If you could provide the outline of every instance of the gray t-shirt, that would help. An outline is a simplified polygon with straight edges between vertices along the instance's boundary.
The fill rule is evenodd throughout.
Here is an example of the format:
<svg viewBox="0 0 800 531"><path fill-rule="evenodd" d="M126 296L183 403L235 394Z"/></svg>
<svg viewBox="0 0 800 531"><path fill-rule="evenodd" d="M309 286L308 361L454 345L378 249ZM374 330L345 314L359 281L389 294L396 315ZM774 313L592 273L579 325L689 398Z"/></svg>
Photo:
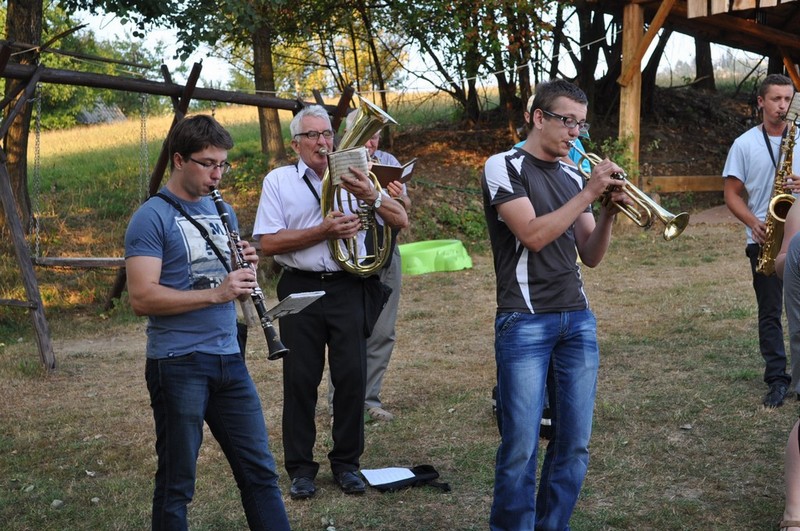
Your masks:
<svg viewBox="0 0 800 531"><path fill-rule="evenodd" d="M482 183L485 213L493 252L497 286L497 313L514 312L540 313L581 310L588 308L588 301L584 293L574 236L574 225L537 253L524 247L499 216L495 206L520 197L528 197L538 217L557 210L578 193L583 188L583 180L578 171L565 163L541 161L522 149L514 149L493 156L486 161Z"/></svg>
<svg viewBox="0 0 800 531"><path fill-rule="evenodd" d="M196 290L213 288L221 284L227 274L223 265L196 228L173 207L161 198L152 197L134 213L125 234L125 257L150 256L162 259L160 284L179 290ZM147 357L157 359L183 355L193 352L224 355L239 353L236 335L236 313L234 301L175 315L149 316L147 330ZM230 250L224 228L211 198L205 197L197 202L181 201L165 188L160 191L180 203L188 214L206 228L213 242L230 264ZM235 230L238 224L232 209L228 206L230 222Z"/></svg>

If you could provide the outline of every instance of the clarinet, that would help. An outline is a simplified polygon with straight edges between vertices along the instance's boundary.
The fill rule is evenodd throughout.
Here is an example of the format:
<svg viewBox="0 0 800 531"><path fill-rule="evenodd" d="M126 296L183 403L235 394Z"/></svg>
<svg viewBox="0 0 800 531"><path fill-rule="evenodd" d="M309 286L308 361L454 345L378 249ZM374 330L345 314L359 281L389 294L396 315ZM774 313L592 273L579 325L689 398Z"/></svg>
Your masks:
<svg viewBox="0 0 800 531"><path fill-rule="evenodd" d="M251 299L254 304L266 337L268 348L268 360L280 359L288 353L289 349L283 345L273 325L266 308L264 294L257 284L251 292ZM244 257L238 244L241 240L237 231L232 230L230 223L230 218L220 193L217 189L212 187L210 193L224 229L227 234L230 246L235 258L237 269L248 268L255 271L254 267Z"/></svg>

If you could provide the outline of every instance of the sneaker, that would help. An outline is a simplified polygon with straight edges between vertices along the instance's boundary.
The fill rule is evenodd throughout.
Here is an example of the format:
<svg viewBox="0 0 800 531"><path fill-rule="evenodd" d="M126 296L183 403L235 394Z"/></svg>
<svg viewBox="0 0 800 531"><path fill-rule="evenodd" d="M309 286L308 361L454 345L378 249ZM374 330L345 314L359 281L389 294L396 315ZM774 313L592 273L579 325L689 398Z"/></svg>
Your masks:
<svg viewBox="0 0 800 531"><path fill-rule="evenodd" d="M372 407L368 409L369 416L374 420L388 422L394 420L394 415L388 411L380 407Z"/></svg>
<svg viewBox="0 0 800 531"><path fill-rule="evenodd" d="M770 385L768 393L764 396L763 405L768 408L776 408L784 404L784 399L787 393L788 387L785 383L774 383Z"/></svg>

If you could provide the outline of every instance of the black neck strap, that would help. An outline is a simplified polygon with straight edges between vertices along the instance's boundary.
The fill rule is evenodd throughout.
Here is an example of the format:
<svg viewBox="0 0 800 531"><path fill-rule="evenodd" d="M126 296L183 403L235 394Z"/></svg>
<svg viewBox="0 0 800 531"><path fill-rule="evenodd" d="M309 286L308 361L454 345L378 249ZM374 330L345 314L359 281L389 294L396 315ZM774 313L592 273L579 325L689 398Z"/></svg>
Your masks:
<svg viewBox="0 0 800 531"><path fill-rule="evenodd" d="M777 169L778 161L780 158L780 148L783 142L783 139L787 136L788 126L784 128L781 137L781 142L778 147L778 160L773 152L772 146L767 133L762 123L762 132L766 146L768 151L774 167Z"/></svg>
<svg viewBox="0 0 800 531"><path fill-rule="evenodd" d="M173 206L181 215L195 226L225 268L228 273L231 273L231 268L225 259L224 256L211 239L205 227L187 213L180 204L168 196L158 191L155 195Z"/></svg>

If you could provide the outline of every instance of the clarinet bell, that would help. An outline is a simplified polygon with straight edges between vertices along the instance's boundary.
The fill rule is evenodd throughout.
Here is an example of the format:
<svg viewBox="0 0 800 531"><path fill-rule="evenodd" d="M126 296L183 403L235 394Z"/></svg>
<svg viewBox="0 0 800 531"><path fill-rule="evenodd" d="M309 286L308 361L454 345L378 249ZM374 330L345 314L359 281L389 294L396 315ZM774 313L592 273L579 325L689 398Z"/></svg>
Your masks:
<svg viewBox="0 0 800 531"><path fill-rule="evenodd" d="M268 354L268 360L276 360L280 359L289 353L289 349L281 342L280 338L271 323L268 326L264 328L267 338Z"/></svg>
<svg viewBox="0 0 800 531"><path fill-rule="evenodd" d="M280 359L289 353L289 349L282 344L279 338L276 337L275 341L269 343L268 348L269 346L268 360L276 360Z"/></svg>

